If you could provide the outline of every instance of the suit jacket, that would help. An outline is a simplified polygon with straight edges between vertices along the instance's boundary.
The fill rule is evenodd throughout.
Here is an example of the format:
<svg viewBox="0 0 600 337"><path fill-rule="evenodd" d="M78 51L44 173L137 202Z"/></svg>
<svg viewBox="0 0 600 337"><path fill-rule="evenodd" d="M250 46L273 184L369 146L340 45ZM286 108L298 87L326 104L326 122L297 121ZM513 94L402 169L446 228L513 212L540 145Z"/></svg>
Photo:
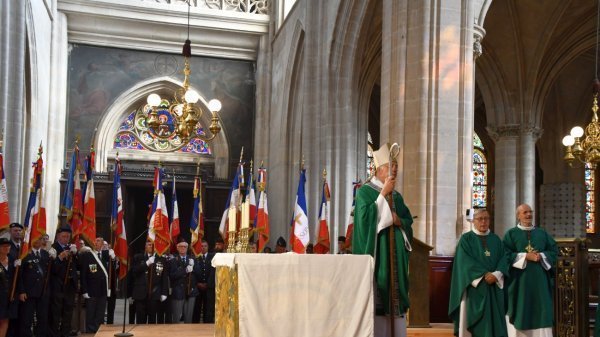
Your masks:
<svg viewBox="0 0 600 337"><path fill-rule="evenodd" d="M78 263L76 255L72 255L68 258L61 261L58 256L65 250L69 250L68 245L65 249L57 242L53 242L52 247L56 250L57 256L53 261L53 262L50 274L50 293L54 295L64 292L66 285L71 286L75 289L77 289L78 280L77 271L77 267ZM65 275L67 280L66 284L64 283Z"/></svg>
<svg viewBox="0 0 600 337"><path fill-rule="evenodd" d="M190 297L197 296L199 292L196 286L197 281L195 272L187 273L186 270L190 260L194 260L192 256L187 256L185 263L179 255L170 261L170 272L169 274L172 288L171 296L172 299L181 300ZM194 262L194 268L195 266L195 260Z"/></svg>
<svg viewBox="0 0 600 337"><path fill-rule="evenodd" d="M48 293L45 289L47 286L46 282L48 270L50 262L50 258L48 252L42 249L39 250L40 257L36 257L32 251L21 261L20 274L17 281L17 294L26 293L28 298L39 298Z"/></svg>
<svg viewBox="0 0 600 337"><path fill-rule="evenodd" d="M135 254L132 267L133 277L133 289L132 296L134 300L146 300L150 294L149 299L160 300L161 295L168 295L169 288L168 281L168 265L165 258L155 255L155 263L149 266L146 265L146 262L149 257L144 253L142 254ZM149 284L151 281L151 289L149 289Z"/></svg>
<svg viewBox="0 0 600 337"><path fill-rule="evenodd" d="M94 251L91 251L81 254L79 258L81 267L80 271L81 291L82 295L86 293L91 297L101 298L107 296L107 287L108 279L107 281L109 256L108 251L100 251L101 256L99 259L107 274L104 273L96 258L98 252Z"/></svg>

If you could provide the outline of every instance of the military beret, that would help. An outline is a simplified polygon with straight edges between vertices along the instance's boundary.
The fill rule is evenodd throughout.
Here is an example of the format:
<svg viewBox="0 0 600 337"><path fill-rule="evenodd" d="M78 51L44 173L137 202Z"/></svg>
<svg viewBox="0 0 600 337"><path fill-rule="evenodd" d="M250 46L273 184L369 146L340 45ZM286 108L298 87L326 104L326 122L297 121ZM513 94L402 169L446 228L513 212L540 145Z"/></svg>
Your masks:
<svg viewBox="0 0 600 337"><path fill-rule="evenodd" d="M276 244L279 246L284 247L286 247L287 244L285 239L284 238L280 236L277 240Z"/></svg>
<svg viewBox="0 0 600 337"><path fill-rule="evenodd" d="M72 233L72 231L70 227L65 227L67 226L58 228L57 233L68 232L68 233Z"/></svg>
<svg viewBox="0 0 600 337"><path fill-rule="evenodd" d="M18 228L22 229L24 228L23 225L22 225L19 223L11 223L9 226L9 228Z"/></svg>

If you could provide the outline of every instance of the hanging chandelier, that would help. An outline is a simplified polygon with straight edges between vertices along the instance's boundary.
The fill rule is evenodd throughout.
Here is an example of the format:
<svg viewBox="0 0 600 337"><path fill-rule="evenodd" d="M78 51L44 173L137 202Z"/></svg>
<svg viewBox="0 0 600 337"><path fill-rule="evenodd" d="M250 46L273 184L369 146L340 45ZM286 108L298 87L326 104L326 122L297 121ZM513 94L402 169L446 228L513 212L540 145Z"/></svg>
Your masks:
<svg viewBox="0 0 600 337"><path fill-rule="evenodd" d="M597 10L596 44L595 53L595 63L594 86L594 91L592 105L592 120L584 129L580 126L576 126L571 129L570 134L564 137L562 142L565 147L565 154L563 158L569 165L573 167L573 163L576 161L586 164L595 169L600 161L600 122L598 119L598 94L600 91L600 82L598 78L598 52L600 28L600 2L599 0Z"/></svg>
<svg viewBox="0 0 600 337"><path fill-rule="evenodd" d="M203 112L203 108L196 103L200 100L200 95L194 90L190 88L190 74L191 42L189 38L190 26L190 10L191 4L188 0L188 20L187 24L188 36L184 44L182 54L184 57L184 81L182 87L175 91L172 99L161 98L157 93L150 94L147 98L147 106L144 107L145 114L145 124L149 131L160 140L179 139L181 145L186 144L192 139L197 138L205 142L212 141L221 130L220 121L218 113L221 109L221 102L216 99L210 100L207 105L212 115L210 124L208 128L211 134L207 135L200 121Z"/></svg>

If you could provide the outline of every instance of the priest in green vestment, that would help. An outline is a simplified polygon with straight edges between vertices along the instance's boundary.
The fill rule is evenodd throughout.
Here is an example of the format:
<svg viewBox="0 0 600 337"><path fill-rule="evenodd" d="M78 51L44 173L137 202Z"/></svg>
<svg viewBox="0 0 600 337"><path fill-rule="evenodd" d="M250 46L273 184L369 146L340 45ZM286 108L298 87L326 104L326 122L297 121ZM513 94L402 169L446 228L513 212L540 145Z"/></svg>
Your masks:
<svg viewBox="0 0 600 337"><path fill-rule="evenodd" d="M558 250L555 240L544 230L533 225L533 212L530 206L522 203L517 209L517 218L519 222L517 226L507 231L504 237L505 250L508 262L511 266L509 272L510 276L507 286L507 328L510 337L551 337L553 324L553 299L555 266Z"/></svg>
<svg viewBox="0 0 600 337"><path fill-rule="evenodd" d="M453 265L449 307L449 315L454 322L454 335L464 337L507 337L505 316L506 310L504 299L504 279L508 274L508 264L504 252L502 240L495 234L490 232L489 227L490 215L485 209L477 209L473 218L473 229L461 236L457 246Z"/></svg>
<svg viewBox="0 0 600 337"><path fill-rule="evenodd" d="M357 191L355 202L353 242L353 254L370 254L375 260L376 309L375 326L375 336L391 336L392 324L395 330L395 336L406 336L406 324L405 315L409 307L408 286L408 265L413 233L411 227L413 219L400 193L394 191L395 181L397 173L397 164L395 158L390 158L390 147L385 143L380 149L374 152L374 159L376 170L375 175ZM392 275L389 271L393 268L396 287L394 292L396 300L391 302L391 281ZM394 307L393 323L390 317L390 302ZM394 245L390 246L390 231L393 231ZM391 266L390 261L392 257L395 263Z"/></svg>

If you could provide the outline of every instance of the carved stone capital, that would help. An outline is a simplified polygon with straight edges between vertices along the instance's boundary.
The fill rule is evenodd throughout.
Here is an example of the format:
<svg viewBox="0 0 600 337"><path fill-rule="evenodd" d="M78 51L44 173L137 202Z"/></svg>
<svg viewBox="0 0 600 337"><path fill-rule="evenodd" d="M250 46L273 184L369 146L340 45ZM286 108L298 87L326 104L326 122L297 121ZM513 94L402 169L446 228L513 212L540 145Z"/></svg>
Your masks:
<svg viewBox="0 0 600 337"><path fill-rule="evenodd" d="M526 136L531 136L534 140L538 140L542 135L544 130L541 128L534 126L524 126L521 130L521 135Z"/></svg>
<svg viewBox="0 0 600 337"><path fill-rule="evenodd" d="M475 60L483 54L483 49L482 44L481 42L486 33L485 29L482 27L476 24L474 24L473 29L473 39L474 37L473 46L473 56Z"/></svg>
<svg viewBox="0 0 600 337"><path fill-rule="evenodd" d="M490 126L486 127L486 129L491 138L496 142L503 138L517 138L520 134L522 127L518 124L506 124L508 125L494 126Z"/></svg>

